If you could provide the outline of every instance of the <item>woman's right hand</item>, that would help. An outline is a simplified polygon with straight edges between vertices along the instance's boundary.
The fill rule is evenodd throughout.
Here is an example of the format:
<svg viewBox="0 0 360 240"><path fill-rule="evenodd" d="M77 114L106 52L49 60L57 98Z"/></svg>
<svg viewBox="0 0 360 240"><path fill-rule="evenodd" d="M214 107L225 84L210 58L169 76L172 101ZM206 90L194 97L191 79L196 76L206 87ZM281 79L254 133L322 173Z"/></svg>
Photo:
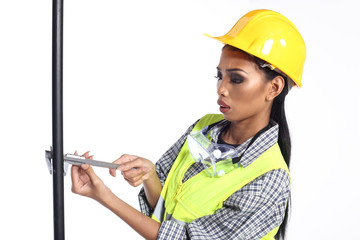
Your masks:
<svg viewBox="0 0 360 240"><path fill-rule="evenodd" d="M124 155L119 158L112 163L120 164L117 170L120 170L125 180L132 186L136 187L143 184L146 197L149 204L151 208L154 208L159 198L162 189L162 185L155 170L155 166L150 160L133 155ZM116 175L116 170L114 169L110 169L110 173L114 178Z"/></svg>
<svg viewBox="0 0 360 240"><path fill-rule="evenodd" d="M132 186L136 187L140 185L145 181L155 175L157 177L155 169L155 166L150 160L133 155L127 155L126 153L112 163L119 164L121 165L116 169L120 170L125 180ZM110 174L114 177L116 177L116 171L115 169L110 169Z"/></svg>

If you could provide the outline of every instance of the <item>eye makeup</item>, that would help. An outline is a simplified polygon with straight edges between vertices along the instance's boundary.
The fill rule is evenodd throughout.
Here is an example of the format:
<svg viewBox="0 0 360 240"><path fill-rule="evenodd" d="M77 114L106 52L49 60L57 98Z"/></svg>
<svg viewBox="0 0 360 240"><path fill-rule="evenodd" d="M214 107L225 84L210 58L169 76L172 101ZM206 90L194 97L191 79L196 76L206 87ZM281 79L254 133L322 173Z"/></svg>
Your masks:
<svg viewBox="0 0 360 240"><path fill-rule="evenodd" d="M247 73L241 69L227 69L226 71L230 76L230 81L235 84L239 84L243 82L245 79L245 77L241 75L243 74L235 73L238 72ZM218 79L218 81L221 81L223 78L221 69L217 67L217 76L214 77Z"/></svg>

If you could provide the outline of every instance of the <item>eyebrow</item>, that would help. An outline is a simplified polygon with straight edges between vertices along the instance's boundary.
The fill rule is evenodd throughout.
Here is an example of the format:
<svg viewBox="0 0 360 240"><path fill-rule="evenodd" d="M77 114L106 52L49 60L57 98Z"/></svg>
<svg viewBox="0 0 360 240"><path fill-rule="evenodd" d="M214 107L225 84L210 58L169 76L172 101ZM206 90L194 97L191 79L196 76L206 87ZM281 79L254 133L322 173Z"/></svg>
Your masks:
<svg viewBox="0 0 360 240"><path fill-rule="evenodd" d="M240 71L244 73L249 74L247 72L242 69L238 68L232 68L224 70L227 72L231 72ZM217 67L216 67L218 71L221 71L221 68Z"/></svg>

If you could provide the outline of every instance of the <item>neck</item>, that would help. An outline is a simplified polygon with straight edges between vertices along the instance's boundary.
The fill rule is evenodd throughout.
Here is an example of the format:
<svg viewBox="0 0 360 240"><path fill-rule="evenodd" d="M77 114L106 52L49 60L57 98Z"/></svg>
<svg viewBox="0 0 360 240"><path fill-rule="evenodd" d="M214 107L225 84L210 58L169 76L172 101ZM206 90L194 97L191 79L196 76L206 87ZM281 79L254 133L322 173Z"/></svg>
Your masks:
<svg viewBox="0 0 360 240"><path fill-rule="evenodd" d="M243 143L247 140L252 137L258 132L269 124L270 117L266 118L263 118L263 120L255 122L253 121L249 121L231 122L228 128L223 132L222 137L225 142L229 144L238 145Z"/></svg>

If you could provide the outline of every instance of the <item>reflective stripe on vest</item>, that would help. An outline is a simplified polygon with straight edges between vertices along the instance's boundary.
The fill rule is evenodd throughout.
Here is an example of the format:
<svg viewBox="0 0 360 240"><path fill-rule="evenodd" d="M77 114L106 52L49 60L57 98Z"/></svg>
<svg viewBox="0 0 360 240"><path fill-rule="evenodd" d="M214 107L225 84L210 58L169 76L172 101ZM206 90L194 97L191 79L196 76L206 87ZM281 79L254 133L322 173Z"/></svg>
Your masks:
<svg viewBox="0 0 360 240"><path fill-rule="evenodd" d="M167 213L165 213L165 208L164 204L165 202L162 196L160 196L158 200L157 204L154 210L152 218L160 222L159 219L162 219L162 221L169 220L174 221L181 225L185 225L187 223L182 221L181 221L174 218L171 214Z"/></svg>
<svg viewBox="0 0 360 240"><path fill-rule="evenodd" d="M223 202L235 192L247 184L263 174L269 171L280 168L285 170L289 173L287 166L282 156L277 143L266 151L252 163L245 168L239 167L221 177L209 177L204 170L186 181L187 182L181 183L186 172L194 162L189 152L186 140L168 175L161 192L161 195L154 210L152 218L159 222L167 220L173 220L183 225L201 217L212 214L223 206ZM192 132L198 131L207 126L223 119L222 115L217 115L211 114L203 117L195 126ZM273 239L278 229L278 227L267 234L263 239Z"/></svg>

